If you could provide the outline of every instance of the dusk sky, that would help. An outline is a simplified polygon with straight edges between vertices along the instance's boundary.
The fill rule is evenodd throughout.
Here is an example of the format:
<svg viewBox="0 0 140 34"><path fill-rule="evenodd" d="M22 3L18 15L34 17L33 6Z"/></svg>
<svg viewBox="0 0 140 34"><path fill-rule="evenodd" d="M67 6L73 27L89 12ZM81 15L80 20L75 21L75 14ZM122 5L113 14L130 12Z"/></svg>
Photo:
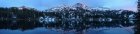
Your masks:
<svg viewBox="0 0 140 34"><path fill-rule="evenodd" d="M35 8L39 10L45 10L45 9L57 6L59 6L63 4L70 5L71 6L77 3L81 3L86 5L90 7L107 7L111 9L123 9L132 10L136 10L137 5L136 1L138 0L0 0L0 5L1 3L0 7L7 7L18 6L16 7L25 6Z"/></svg>

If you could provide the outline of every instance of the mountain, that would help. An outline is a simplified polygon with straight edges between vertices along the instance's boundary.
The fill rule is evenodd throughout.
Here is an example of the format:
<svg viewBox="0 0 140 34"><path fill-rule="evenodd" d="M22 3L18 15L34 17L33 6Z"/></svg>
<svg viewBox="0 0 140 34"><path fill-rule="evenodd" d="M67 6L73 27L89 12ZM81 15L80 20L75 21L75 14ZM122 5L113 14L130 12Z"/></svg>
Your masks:
<svg viewBox="0 0 140 34"><path fill-rule="evenodd" d="M68 10L78 10L80 7L80 9L92 11L93 10L103 10L101 11L107 10L111 10L109 8L105 7L94 7L94 8L86 6L86 5L79 3L74 4L76 5L70 6L64 4L56 7L54 7L46 10L49 10L46 12L50 11L49 12L51 11L55 12L53 11L57 11Z"/></svg>
<svg viewBox="0 0 140 34"><path fill-rule="evenodd" d="M3 19L3 17L14 18L12 17L17 16L17 18L22 19L26 19L35 18L44 17L45 19L46 16L53 17L60 19L66 19L67 17L67 19L71 18L74 19L72 18L78 19L78 18L82 19L89 18L105 18L120 19L128 19L133 18L131 19L135 18L135 14L137 14L133 11L125 10L112 10L108 8L104 7L94 7L94 8L86 6L86 5L80 3L76 3L76 4L72 6L64 5L64 4L59 6L53 7L49 9L44 10L43 12L34 10L31 10L27 7L23 6L22 8L26 8L27 9L19 10L18 8L14 9L16 8L0 8L0 13L1 17L0 18Z"/></svg>

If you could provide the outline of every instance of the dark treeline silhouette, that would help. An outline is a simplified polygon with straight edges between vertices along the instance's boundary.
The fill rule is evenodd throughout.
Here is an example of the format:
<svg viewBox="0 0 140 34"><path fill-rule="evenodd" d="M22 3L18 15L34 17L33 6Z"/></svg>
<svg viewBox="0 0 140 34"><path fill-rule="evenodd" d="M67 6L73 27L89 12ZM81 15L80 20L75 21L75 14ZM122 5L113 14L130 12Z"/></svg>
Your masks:
<svg viewBox="0 0 140 34"><path fill-rule="evenodd" d="M23 19L35 18L39 18L38 14L39 16L39 11L31 9L27 9L27 8L20 9L17 7L4 8L1 7L0 10L0 16L1 20L3 18L10 18L8 19L12 18Z"/></svg>
<svg viewBox="0 0 140 34"><path fill-rule="evenodd" d="M19 10L19 9L15 7L10 7L12 8L0 8L0 17L3 18L12 18L16 17L20 19L26 19L33 18L46 17L44 16L55 17L60 18L60 19L64 17L67 18L75 17L76 19L76 17L81 18L85 18L83 17L88 18L108 18L121 19L128 19L132 17L128 17L130 16L128 15L135 14L133 11L123 10L121 13L122 14L118 14L117 15L117 11L119 13L119 12L120 11L122 10L108 10L104 11L106 12L100 11L97 10L98 11L92 10L94 11L83 10L81 11L83 12L79 12L82 10L77 10L67 11L66 10L64 11L59 12L61 11L56 12L58 11L54 12L43 12L35 10L31 10L27 9ZM71 16L71 14L72 14L72 15ZM125 16L126 16L126 17L125 18Z"/></svg>
<svg viewBox="0 0 140 34"><path fill-rule="evenodd" d="M140 0L138 0L137 6L138 14L137 12L137 17L135 18L140 19L139 16L140 18Z"/></svg>
<svg viewBox="0 0 140 34"><path fill-rule="evenodd" d="M135 33L133 34L140 34L140 21L138 19L135 23L135 25L134 29Z"/></svg>
<svg viewBox="0 0 140 34"><path fill-rule="evenodd" d="M135 33L133 34L140 34L140 21L138 19L136 23L135 21L135 25L134 29ZM137 12L137 17L135 18L140 19L140 0L138 0L137 6L138 14Z"/></svg>

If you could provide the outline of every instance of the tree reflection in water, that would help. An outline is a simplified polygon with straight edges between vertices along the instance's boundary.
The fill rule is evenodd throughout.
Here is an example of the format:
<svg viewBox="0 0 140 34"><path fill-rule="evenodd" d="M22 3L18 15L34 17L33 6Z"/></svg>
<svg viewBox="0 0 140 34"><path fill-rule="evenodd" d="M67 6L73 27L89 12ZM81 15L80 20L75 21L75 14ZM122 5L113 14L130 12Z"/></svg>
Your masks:
<svg viewBox="0 0 140 34"><path fill-rule="evenodd" d="M84 21L76 21L70 20L72 21L65 21L67 20L63 21L65 20L62 21L48 22L43 21L41 24L38 20L29 20L31 21L27 20L0 20L0 26L1 24L0 29L16 30L26 31L27 30L32 30L36 28L41 28L46 27L44 28L49 29L54 31L63 32L61 33L66 34L70 32L75 32L75 34L85 34L91 30L92 29L100 29L100 28L102 29L98 31L102 31L107 30L110 28L114 28L121 27L119 28L126 27L127 27L135 25L134 32L135 30L135 34L138 34L140 30L140 28L139 21L134 20L136 21L134 21L130 20L132 21L126 20L119 20L105 21L99 21L95 20L91 21L86 20Z"/></svg>

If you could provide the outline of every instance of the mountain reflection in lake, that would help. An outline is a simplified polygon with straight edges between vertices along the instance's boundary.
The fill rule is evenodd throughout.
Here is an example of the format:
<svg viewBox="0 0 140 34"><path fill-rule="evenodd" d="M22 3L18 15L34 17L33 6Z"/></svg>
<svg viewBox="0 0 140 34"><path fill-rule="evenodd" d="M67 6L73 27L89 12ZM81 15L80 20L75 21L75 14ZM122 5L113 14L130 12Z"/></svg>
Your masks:
<svg viewBox="0 0 140 34"><path fill-rule="evenodd" d="M138 21L134 20L119 20L105 21L97 21L95 20L91 21L87 20L83 21L73 20L69 21L65 20L57 20L54 22L55 21L51 21L45 22L47 21L32 20L0 20L0 34L139 34L140 28L138 27L140 27L138 22L140 21L136 20Z"/></svg>

